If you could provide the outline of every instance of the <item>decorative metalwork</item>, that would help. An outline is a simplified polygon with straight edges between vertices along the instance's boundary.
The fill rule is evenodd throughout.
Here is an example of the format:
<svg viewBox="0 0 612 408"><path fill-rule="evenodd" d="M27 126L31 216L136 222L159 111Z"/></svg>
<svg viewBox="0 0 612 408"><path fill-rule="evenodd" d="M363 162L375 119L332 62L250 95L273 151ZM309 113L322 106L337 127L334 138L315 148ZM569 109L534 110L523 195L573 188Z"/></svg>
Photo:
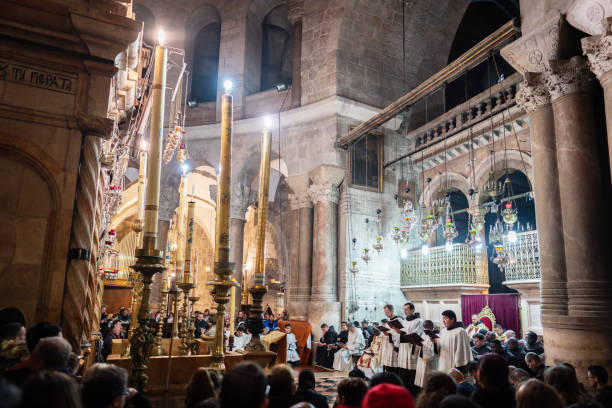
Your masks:
<svg viewBox="0 0 612 408"><path fill-rule="evenodd" d="M445 246L433 247L425 254L420 250L410 251L402 261L401 268L401 286L417 286L451 284L471 284L488 285L488 269L486 255L465 244L453 244L453 252L446 251Z"/></svg>
<svg viewBox="0 0 612 408"><path fill-rule="evenodd" d="M431 235L436 229L438 225L434 214L427 214L427 208L423 206L422 210L422 214L421 229L420 237L423 241L427 241Z"/></svg>
<svg viewBox="0 0 612 408"><path fill-rule="evenodd" d="M358 271L357 263L356 261L352 261L351 264L352 265L350 269L351 274L352 272L354 276Z"/></svg>
<svg viewBox="0 0 612 408"><path fill-rule="evenodd" d="M504 268L504 272L506 281L537 280L541 279L541 271L538 233L537 230L516 233L517 239L515 243L508 242L507 238L504 238L504 243L509 260Z"/></svg>
<svg viewBox="0 0 612 408"><path fill-rule="evenodd" d="M383 249L382 237L381 236L377 236L376 238L376 242L373 244L373 248L378 252L376 253L381 253L381 252Z"/></svg>
<svg viewBox="0 0 612 408"><path fill-rule="evenodd" d="M363 254L361 257L362 261L363 259L365 263L368 264L371 259L371 258L369 255L369 250L368 248L364 248L363 250Z"/></svg>
<svg viewBox="0 0 612 408"><path fill-rule="evenodd" d="M498 181L495 175L493 170L489 172L488 178L483 188L483 191L492 198L497 197L503 193L503 184Z"/></svg>

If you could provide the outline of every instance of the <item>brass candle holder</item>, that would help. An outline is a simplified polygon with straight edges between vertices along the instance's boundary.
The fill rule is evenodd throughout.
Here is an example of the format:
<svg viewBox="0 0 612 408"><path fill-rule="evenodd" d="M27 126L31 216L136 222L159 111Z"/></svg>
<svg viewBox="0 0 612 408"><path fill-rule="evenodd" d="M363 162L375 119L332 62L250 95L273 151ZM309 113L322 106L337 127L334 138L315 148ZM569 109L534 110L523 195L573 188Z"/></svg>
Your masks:
<svg viewBox="0 0 612 408"><path fill-rule="evenodd" d="M163 355L162 342L163 337L164 321L166 317L166 313L168 296L168 292L167 288L163 287L160 292L161 300L160 313L158 327L156 335L154 355L159 356Z"/></svg>
<svg viewBox="0 0 612 408"><path fill-rule="evenodd" d="M195 336L195 322L196 318L195 313L195 303L201 298L198 296L189 296L191 315L191 323L189 327L188 333L189 341L190 346L192 355L198 355L197 350Z"/></svg>
<svg viewBox="0 0 612 408"><path fill-rule="evenodd" d="M180 351L181 355L191 355L191 347L189 341L189 332L188 332L190 324L189 307L189 295L191 290L196 286L189 282L182 282L177 284L181 289L183 293L183 300L182 311L183 319L180 332L180 338L181 342L180 347Z"/></svg>

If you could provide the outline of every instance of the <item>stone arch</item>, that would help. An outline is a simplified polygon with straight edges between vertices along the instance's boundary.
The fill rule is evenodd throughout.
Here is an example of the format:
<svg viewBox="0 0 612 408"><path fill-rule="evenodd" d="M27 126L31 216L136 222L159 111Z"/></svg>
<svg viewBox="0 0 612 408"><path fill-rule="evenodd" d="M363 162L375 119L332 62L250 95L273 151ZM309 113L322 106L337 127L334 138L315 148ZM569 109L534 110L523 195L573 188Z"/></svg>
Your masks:
<svg viewBox="0 0 612 408"><path fill-rule="evenodd" d="M419 199L420 205L429 205L431 201L441 197L436 196L440 190L444 190L446 187L447 177L445 173L436 176L432 180L425 188ZM460 191L467 197L469 197L469 193L470 185L469 181L466 177L459 173L449 172L448 175L448 189L455 189Z"/></svg>
<svg viewBox="0 0 612 408"><path fill-rule="evenodd" d="M506 158L504 158L504 152L497 152L495 156L495 166L496 170L495 175L498 177L502 175L507 162L508 168L518 170L525 173L531 186L534 186L533 175L533 164L531 156L527 153L523 151L522 153L517 150L506 150ZM478 187L479 193L478 201L481 203L485 201L489 198L483 191L483 187L488 178L490 170L490 161L486 160L477 164L475 170L475 182Z"/></svg>
<svg viewBox="0 0 612 408"><path fill-rule="evenodd" d="M281 4L272 9L265 17L262 23L262 64L261 73L260 90L264 91L272 88L279 83L284 83L288 84L292 82L293 48L292 25L288 19L288 8L286 4Z"/></svg>
<svg viewBox="0 0 612 408"><path fill-rule="evenodd" d="M136 20L144 22L143 33L143 41L147 44L152 46L156 43L155 26L155 19L154 15L149 8L139 3L133 5L132 9Z"/></svg>
<svg viewBox="0 0 612 408"><path fill-rule="evenodd" d="M279 6L287 4L287 0L253 0L250 4L247 12L246 21L246 43L244 81L245 94L257 93L260 89L261 79L262 43L262 36L263 38L262 25L263 21L270 11Z"/></svg>
<svg viewBox="0 0 612 408"><path fill-rule="evenodd" d="M192 74L190 93L190 97L198 102L215 101L217 85L219 62L219 54L221 27L221 14L213 5L205 4L190 13L185 26L184 44L185 52L185 61L189 67Z"/></svg>
<svg viewBox="0 0 612 408"><path fill-rule="evenodd" d="M6 306L16 306L25 313L27 323L47 318L50 302L53 279L52 273L60 274L66 271L51 269L58 266L55 259L57 237L61 223L61 194L58 181L63 179L63 173L53 158L37 146L29 142L5 133L0 133L0 172L5 180L10 178L14 183L6 183L1 194L0 227L0 239L2 250L0 254L0 276L9 273L15 274L9 279L3 277L3 284L0 289L0 308ZM34 301L28 305L27 300Z"/></svg>

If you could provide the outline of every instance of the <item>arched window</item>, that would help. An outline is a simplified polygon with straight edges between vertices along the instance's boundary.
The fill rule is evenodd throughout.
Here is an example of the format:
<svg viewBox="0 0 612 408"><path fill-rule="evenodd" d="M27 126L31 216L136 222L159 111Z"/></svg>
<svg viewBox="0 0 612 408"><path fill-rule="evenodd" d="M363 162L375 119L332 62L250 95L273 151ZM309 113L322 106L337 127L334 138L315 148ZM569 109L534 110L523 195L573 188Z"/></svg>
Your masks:
<svg viewBox="0 0 612 408"><path fill-rule="evenodd" d="M221 28L220 22L211 23L204 27L196 34L193 47L192 83L191 90L191 98L198 102L216 101L219 58L220 28Z"/></svg>
<svg viewBox="0 0 612 408"><path fill-rule="evenodd" d="M271 88L278 84L283 83L290 84L292 79L293 40L291 34L292 30L291 25L287 17L287 5L280 5L271 10L266 16L262 23L262 57L260 90L266 90Z"/></svg>
<svg viewBox="0 0 612 408"><path fill-rule="evenodd" d="M448 63L453 61L512 19L520 17L518 0L472 0L467 9L456 32L449 55ZM503 59L498 54L495 58L496 67L492 60L484 62L470 70L467 75L467 80L463 76L447 85L446 90L446 111L466 101L466 85L468 99L487 89L497 82L498 74L504 74L506 78L515 70Z"/></svg>

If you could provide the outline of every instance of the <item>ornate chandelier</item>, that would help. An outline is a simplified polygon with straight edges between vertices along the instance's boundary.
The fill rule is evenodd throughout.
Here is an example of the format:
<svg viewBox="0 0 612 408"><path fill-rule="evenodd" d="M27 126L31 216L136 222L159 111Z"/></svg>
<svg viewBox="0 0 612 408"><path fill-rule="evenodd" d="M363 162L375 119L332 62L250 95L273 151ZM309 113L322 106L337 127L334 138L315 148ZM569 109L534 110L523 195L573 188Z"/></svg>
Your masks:
<svg viewBox="0 0 612 408"><path fill-rule="evenodd" d="M430 213L422 216L420 237L423 241L427 241L431 235L436 229L438 224L434 215ZM422 214L427 214L427 208L423 206L422 210Z"/></svg>
<svg viewBox="0 0 612 408"><path fill-rule="evenodd" d="M513 225L518 219L518 212L514 204L513 199L513 193L512 184L509 177L506 177L504 183L504 194L507 201L502 212L502 217L507 226L512 229Z"/></svg>
<svg viewBox="0 0 612 408"><path fill-rule="evenodd" d="M503 193L503 185L496 178L493 169L489 173L488 179L483 188L484 192L492 198L495 198Z"/></svg>

